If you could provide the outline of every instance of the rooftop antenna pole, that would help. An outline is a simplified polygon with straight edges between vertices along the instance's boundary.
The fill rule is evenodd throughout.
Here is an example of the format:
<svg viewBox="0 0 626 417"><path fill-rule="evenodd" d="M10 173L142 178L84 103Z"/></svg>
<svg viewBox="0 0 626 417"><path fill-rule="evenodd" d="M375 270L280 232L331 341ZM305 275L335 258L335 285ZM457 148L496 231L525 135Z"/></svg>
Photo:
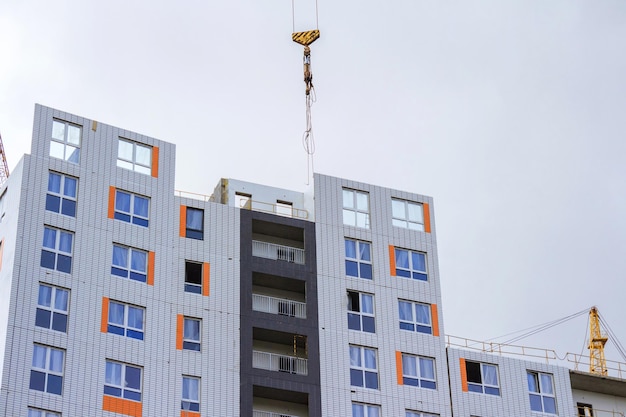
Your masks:
<svg viewBox="0 0 626 417"><path fill-rule="evenodd" d="M292 0L292 14L293 26L292 41L304 46L303 62L303 66L305 89L306 123L306 130L304 131L302 139L304 148L307 154L307 185L309 185L309 180L313 166L313 155L315 151L315 145L312 127L311 112L311 106L316 100L315 90L313 84L313 78L311 70L311 51L309 47L312 43L320 37L320 32L318 28L312 30L301 32L295 32L295 11L294 0ZM318 17L317 0L316 1L316 26L318 26Z"/></svg>

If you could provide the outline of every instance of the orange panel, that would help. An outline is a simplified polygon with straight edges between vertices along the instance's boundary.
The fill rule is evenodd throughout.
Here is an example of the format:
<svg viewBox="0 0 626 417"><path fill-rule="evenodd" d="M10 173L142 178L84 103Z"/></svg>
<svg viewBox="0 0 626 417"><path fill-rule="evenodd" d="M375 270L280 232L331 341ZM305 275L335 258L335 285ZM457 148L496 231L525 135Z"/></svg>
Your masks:
<svg viewBox="0 0 626 417"><path fill-rule="evenodd" d="M466 367L465 360L464 358L460 358L460 369L462 385L462 391L464 392L468 392L467 373Z"/></svg>
<svg viewBox="0 0 626 417"><path fill-rule="evenodd" d="M400 351L396 351L396 363L397 381L398 385L403 385L403 375L402 358L402 354Z"/></svg>
<svg viewBox="0 0 626 417"><path fill-rule="evenodd" d="M181 412L180 417L200 417L201 415L201 414L197 412L185 411L181 410Z"/></svg>
<svg viewBox="0 0 626 417"><path fill-rule="evenodd" d="M103 296L102 301L102 306L101 327L101 332L103 333L107 333L108 331L108 322L109 302L109 298Z"/></svg>
<svg viewBox="0 0 626 417"><path fill-rule="evenodd" d="M203 265L203 269L202 288L202 295L205 296L209 296L210 294L210 264L205 262Z"/></svg>
<svg viewBox="0 0 626 417"><path fill-rule="evenodd" d="M148 254L148 263L147 280L147 284L151 286L155 285L154 284L155 264L155 252L151 251Z"/></svg>
<svg viewBox="0 0 626 417"><path fill-rule="evenodd" d="M427 203L423 203L424 221L424 228L426 233L431 233L430 214L429 208L429 204Z"/></svg>
<svg viewBox="0 0 626 417"><path fill-rule="evenodd" d="M178 350L182 350L183 348L183 338L184 320L184 316L180 314L177 317L176 339L176 349Z"/></svg>
<svg viewBox="0 0 626 417"><path fill-rule="evenodd" d="M155 146L155 147L152 148L152 169L151 173L152 177L158 177L159 159L159 148Z"/></svg>
<svg viewBox="0 0 626 417"><path fill-rule="evenodd" d="M120 398L107 396L103 396L103 411L109 411L115 413L122 414L134 417L142 417L142 403Z"/></svg>
<svg viewBox="0 0 626 417"><path fill-rule="evenodd" d="M115 202L116 188L110 185L109 190L108 213L108 218L113 219L114 217L115 206Z"/></svg>
<svg viewBox="0 0 626 417"><path fill-rule="evenodd" d="M186 237L186 206L182 205L180 207L180 218L179 233L180 237Z"/></svg>
<svg viewBox="0 0 626 417"><path fill-rule="evenodd" d="M389 245L389 249L390 269L390 275L392 276L396 276L396 270L395 251L395 247L391 245Z"/></svg>
<svg viewBox="0 0 626 417"><path fill-rule="evenodd" d="M4 247L5 242L3 237L2 241L1 239L0 242L0 271L2 268L2 262Z"/></svg>
<svg viewBox="0 0 626 417"><path fill-rule="evenodd" d="M439 336L438 314L437 304L431 304L431 315L433 330L433 336Z"/></svg>

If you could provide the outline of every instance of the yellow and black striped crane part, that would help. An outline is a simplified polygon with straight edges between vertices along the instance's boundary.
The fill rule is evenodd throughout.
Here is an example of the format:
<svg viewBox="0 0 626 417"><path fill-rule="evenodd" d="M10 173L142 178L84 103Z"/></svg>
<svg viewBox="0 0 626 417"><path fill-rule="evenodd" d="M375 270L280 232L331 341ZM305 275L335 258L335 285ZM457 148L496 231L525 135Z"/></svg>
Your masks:
<svg viewBox="0 0 626 417"><path fill-rule="evenodd" d="M320 37L320 31L317 29L303 32L298 32L292 33L292 39L293 41L302 45L307 46L311 44Z"/></svg>

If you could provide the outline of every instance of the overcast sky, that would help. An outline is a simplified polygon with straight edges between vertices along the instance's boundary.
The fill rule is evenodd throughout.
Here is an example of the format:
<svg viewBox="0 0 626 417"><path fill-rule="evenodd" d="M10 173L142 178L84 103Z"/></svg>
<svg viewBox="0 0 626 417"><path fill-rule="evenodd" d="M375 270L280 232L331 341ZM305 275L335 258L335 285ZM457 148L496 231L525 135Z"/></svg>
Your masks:
<svg viewBox="0 0 626 417"><path fill-rule="evenodd" d="M622 342L626 344L626 115L626 3L622 0L467 0L318 0L320 39L312 45L312 67L318 100L313 109L313 124L317 149L314 160L316 172L434 196L445 333L483 340L548 322L596 305ZM305 123L302 47L291 41L292 15L291 0L81 1L3 0L0 4L0 130L11 169L30 148L34 103L39 103L177 144L176 187L209 195L221 176L302 191L307 189L306 155L300 142ZM588 320L585 316L519 343L581 354ZM315 24L309 13L313 0L296 0L296 25ZM610 349L608 359L621 360Z"/></svg>

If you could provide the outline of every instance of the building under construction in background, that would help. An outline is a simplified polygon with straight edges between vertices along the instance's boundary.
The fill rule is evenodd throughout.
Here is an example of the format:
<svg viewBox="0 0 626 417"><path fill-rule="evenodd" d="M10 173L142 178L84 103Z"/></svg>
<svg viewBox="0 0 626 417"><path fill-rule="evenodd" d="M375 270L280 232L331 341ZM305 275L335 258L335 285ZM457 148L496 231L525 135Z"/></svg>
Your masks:
<svg viewBox="0 0 626 417"><path fill-rule="evenodd" d="M571 367L547 351L480 343L445 335L434 214L432 197L315 173L312 194L221 178L210 196L175 191L175 145L37 104L30 155L24 155L0 190L0 300L0 416L56 417L95 416L171 417L230 416L261 417L492 417L565 416L624 417L626 410L626 366L601 357L606 338L598 327L590 332L591 357L571 357Z"/></svg>

